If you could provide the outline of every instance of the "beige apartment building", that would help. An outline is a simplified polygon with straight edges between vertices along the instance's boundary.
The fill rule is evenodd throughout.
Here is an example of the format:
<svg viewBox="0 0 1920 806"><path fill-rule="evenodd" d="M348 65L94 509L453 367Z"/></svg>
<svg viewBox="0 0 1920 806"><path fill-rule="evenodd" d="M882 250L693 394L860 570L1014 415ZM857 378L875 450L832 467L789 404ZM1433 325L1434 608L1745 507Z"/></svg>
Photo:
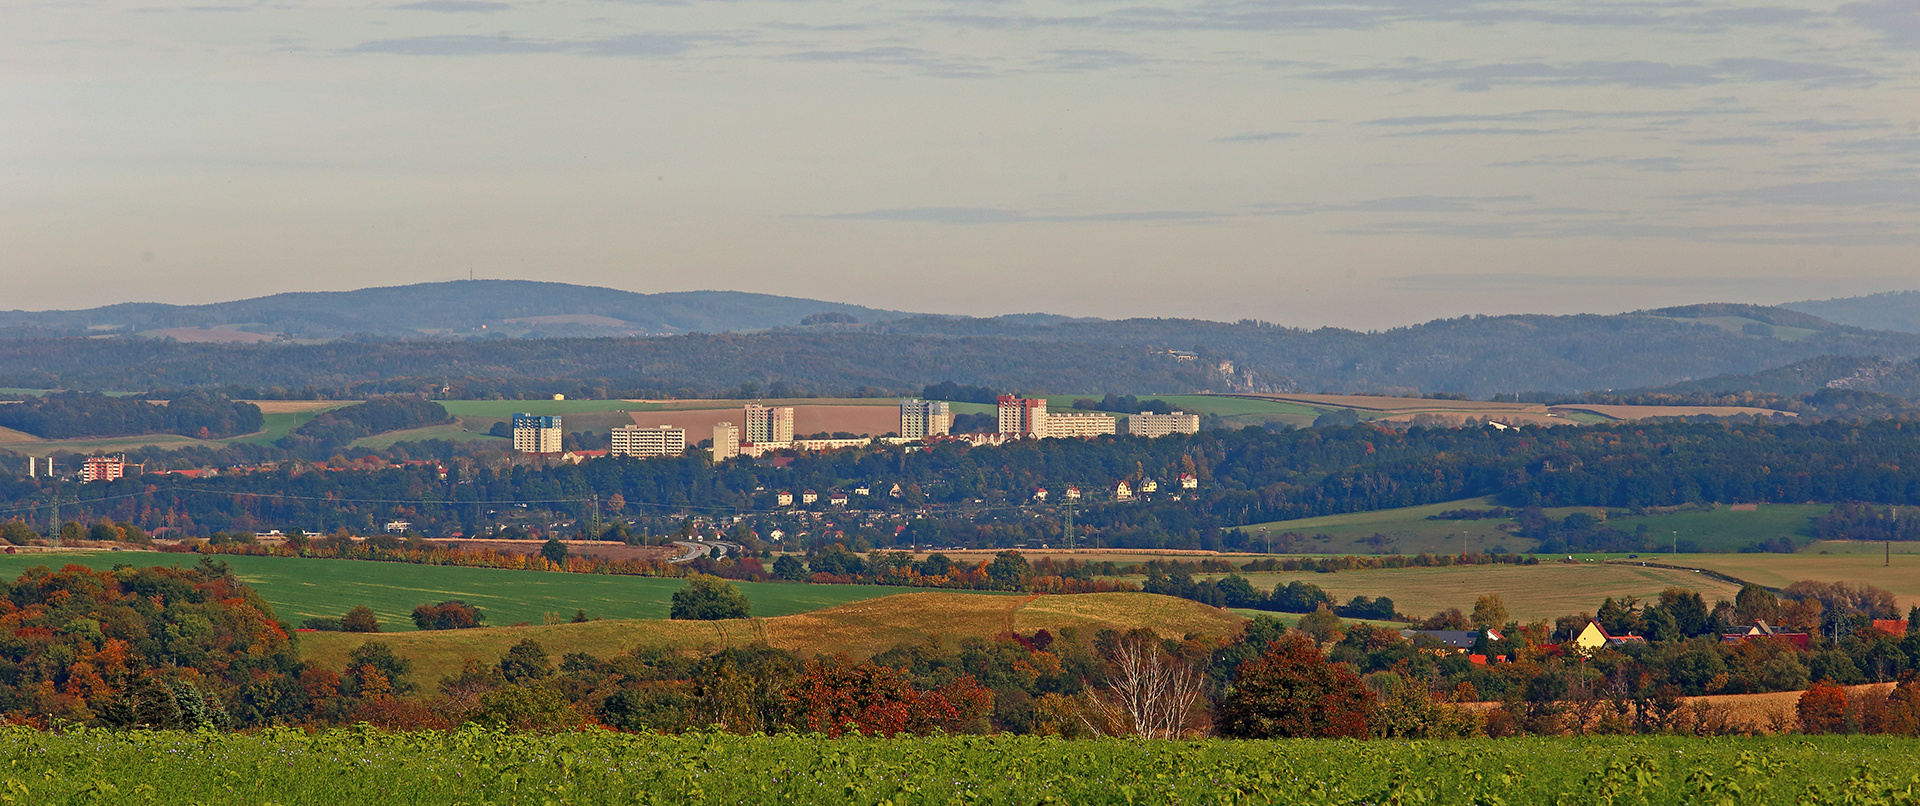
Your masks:
<svg viewBox="0 0 1920 806"><path fill-rule="evenodd" d="M1174 433L1195 434L1200 430L1200 415L1175 411L1169 414L1158 414L1147 412L1128 416L1128 431L1130 435L1154 438Z"/></svg>
<svg viewBox="0 0 1920 806"><path fill-rule="evenodd" d="M667 425L644 427L635 424L612 428L609 456L619 457L624 456L641 458L684 455L686 449L686 434L684 429Z"/></svg>
<svg viewBox="0 0 1920 806"><path fill-rule="evenodd" d="M1117 433L1117 419L1112 415L1087 412L1051 412L1045 418L1045 436L1051 438L1088 437L1105 434L1109 435Z"/></svg>
<svg viewBox="0 0 1920 806"><path fill-rule="evenodd" d="M773 443L789 443L793 441L794 431L794 409L790 407L769 407L754 403L745 405L745 431L743 435L743 441L756 444Z"/></svg>
<svg viewBox="0 0 1920 806"><path fill-rule="evenodd" d="M730 422L721 422L716 424L713 429L712 446L711 450L712 460L717 462L736 457L740 455L741 434L739 428Z"/></svg>
<svg viewBox="0 0 1920 806"><path fill-rule="evenodd" d="M924 439L931 436L949 435L952 419L949 404L943 401L928 401L916 399L903 399L900 403L900 419L899 436L908 439Z"/></svg>

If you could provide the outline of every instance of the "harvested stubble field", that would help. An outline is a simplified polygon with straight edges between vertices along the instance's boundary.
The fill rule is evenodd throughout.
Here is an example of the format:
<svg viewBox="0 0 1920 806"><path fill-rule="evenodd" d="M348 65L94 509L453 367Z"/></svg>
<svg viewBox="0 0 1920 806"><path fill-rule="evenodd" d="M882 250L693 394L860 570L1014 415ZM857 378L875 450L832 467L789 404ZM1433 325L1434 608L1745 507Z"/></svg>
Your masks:
<svg viewBox="0 0 1920 806"><path fill-rule="evenodd" d="M1606 597L1638 596L1646 600L1673 586L1698 591L1709 603L1718 598L1732 599L1739 586L1686 570L1585 562L1581 563L1544 563L1537 565L1489 565L1369 570L1325 574L1309 572L1241 574L1257 587L1267 589L1297 580L1320 586L1342 603L1357 595L1391 597L1399 612L1422 617L1452 606L1470 612L1477 597L1483 594L1500 594L1514 620L1528 621L1597 610Z"/></svg>
<svg viewBox="0 0 1920 806"><path fill-rule="evenodd" d="M1911 740L1870 737L1794 737L1789 739L1545 738L1419 742L1063 740L1018 736L826 739L816 735L737 736L718 732L665 736L594 732L541 736L468 729L452 733L339 730L310 734L281 728L249 734L199 734L82 730L54 733L0 729L0 753L14 760L0 783L6 797L25 803L298 804L463 804L496 803L601 804L933 804L978 803L1347 805L1352 804L1792 804L1920 804L1920 779L1911 769Z"/></svg>
<svg viewBox="0 0 1920 806"><path fill-rule="evenodd" d="M990 637L1012 631L1031 633L1042 628L1055 632L1071 627L1086 631L1146 627L1172 639L1192 634L1226 637L1237 633L1245 619L1219 609L1171 597L1134 593L1048 595L941 592L897 594L816 611L775 617L719 621L634 620L377 635L338 633L306 633L301 636L302 656L327 668L340 668L352 650L368 640L379 640L415 663L415 680L432 682L457 671L465 657L492 662L518 641L531 637L555 656L578 651L605 658L645 645L697 650L762 642L806 656L841 653L863 658L905 642Z"/></svg>
<svg viewBox="0 0 1920 806"><path fill-rule="evenodd" d="M1770 587L1783 587L1797 580L1809 580L1871 584L1894 593L1903 614L1908 607L1920 606L1920 554L1896 552L1889 558L1870 549L1864 553L1819 553L1819 543L1796 554L1734 554L1666 555L1652 559L1675 565L1708 569Z"/></svg>

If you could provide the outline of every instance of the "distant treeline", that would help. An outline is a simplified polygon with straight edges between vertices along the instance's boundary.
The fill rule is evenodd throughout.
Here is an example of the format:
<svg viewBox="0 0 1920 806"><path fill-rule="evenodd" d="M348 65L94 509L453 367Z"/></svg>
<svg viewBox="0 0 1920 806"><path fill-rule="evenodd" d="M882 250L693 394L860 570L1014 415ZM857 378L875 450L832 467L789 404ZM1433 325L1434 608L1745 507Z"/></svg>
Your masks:
<svg viewBox="0 0 1920 806"><path fill-rule="evenodd" d="M46 439L109 437L161 433L171 433L200 438L219 438L260 431L264 420L261 410L251 403L231 400L221 395L196 392L181 395L160 406L135 397L119 397L90 392L65 392L25 398L22 402L0 406L0 425Z"/></svg>

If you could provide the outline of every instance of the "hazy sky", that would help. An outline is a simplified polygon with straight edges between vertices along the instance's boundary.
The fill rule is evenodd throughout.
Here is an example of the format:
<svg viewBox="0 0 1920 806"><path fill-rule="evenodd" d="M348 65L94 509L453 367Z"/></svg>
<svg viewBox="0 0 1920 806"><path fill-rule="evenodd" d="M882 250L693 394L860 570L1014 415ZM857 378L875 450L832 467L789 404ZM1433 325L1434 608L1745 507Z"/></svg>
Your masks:
<svg viewBox="0 0 1920 806"><path fill-rule="evenodd" d="M1920 1L1771 3L1446 0L1094 0L606 2L596 0L168 3L10 0L0 21L0 308L75 308L122 301L198 302L468 277L546 279L646 291L732 288L930 312L1253 317L1294 325L1388 326L1469 313L1615 311L1700 300L1777 302L1920 287Z"/></svg>

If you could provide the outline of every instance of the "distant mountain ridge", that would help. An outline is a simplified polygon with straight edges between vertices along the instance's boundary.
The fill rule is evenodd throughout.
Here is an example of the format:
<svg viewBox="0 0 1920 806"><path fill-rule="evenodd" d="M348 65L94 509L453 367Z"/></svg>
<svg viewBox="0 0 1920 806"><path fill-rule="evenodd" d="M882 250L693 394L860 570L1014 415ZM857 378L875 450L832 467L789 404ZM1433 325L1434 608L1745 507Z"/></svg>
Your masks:
<svg viewBox="0 0 1920 806"><path fill-rule="evenodd" d="M1310 330L1254 321L1142 318L1107 321L1030 312L983 318L905 313L816 300L722 291L646 294L532 281L463 281L328 293L287 294L200 306L133 304L79 311L1 314L0 386L116 390L212 387L353 389L363 393L460 386L497 393L534 388L614 388L686 397L778 383L819 393L896 394L942 381L1029 392L1143 394L1201 391L1515 394L1529 392L1575 393L1697 384L1751 383L1803 390L1863 373L1854 383L1902 389L1898 375L1847 362L1875 361L1897 366L1920 356L1920 334L1865 329L1778 307L1708 302L1620 314L1467 316L1372 332L1326 327ZM1814 358L1830 363L1781 369Z"/></svg>
<svg viewBox="0 0 1920 806"><path fill-rule="evenodd" d="M1920 291L1909 290L1880 293L1866 296L1785 303L1778 307L1816 316L1835 323L1871 329L1920 333Z"/></svg>
<svg viewBox="0 0 1920 806"><path fill-rule="evenodd" d="M192 340L256 341L270 339L323 340L358 336L386 339L513 337L639 336L758 330L799 325L812 314L844 314L864 323L914 315L843 303L734 291L668 292L649 294L552 282L513 280L466 280L331 292L291 292L250 299L199 305L128 303L74 311L0 311L0 330L15 335L145 335ZM260 338L218 338L220 333L251 334ZM215 331L209 334L161 332L180 329Z"/></svg>

